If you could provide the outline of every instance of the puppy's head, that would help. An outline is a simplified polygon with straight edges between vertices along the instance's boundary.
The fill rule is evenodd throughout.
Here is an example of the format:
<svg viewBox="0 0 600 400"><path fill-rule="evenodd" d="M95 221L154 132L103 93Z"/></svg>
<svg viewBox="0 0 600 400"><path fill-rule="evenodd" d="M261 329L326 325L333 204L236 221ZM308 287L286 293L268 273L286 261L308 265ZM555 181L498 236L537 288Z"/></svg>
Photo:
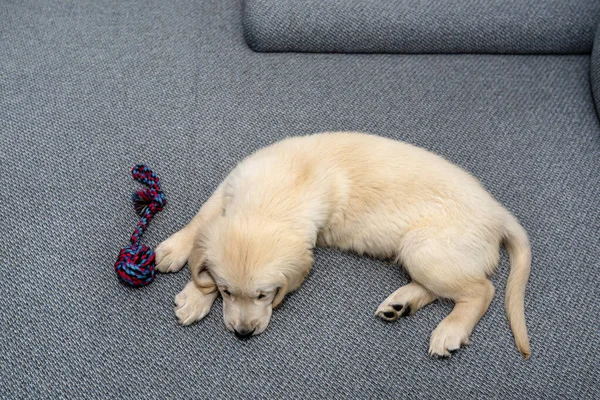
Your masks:
<svg viewBox="0 0 600 400"><path fill-rule="evenodd" d="M271 317L272 309L278 307L287 293L297 288L308 272L312 263L312 252L301 236L294 233L281 224L257 218L237 218L221 217L206 232L204 241L205 266L215 281L223 299L223 308L224 322L227 328L239 337L246 337L262 333L267 327Z"/></svg>

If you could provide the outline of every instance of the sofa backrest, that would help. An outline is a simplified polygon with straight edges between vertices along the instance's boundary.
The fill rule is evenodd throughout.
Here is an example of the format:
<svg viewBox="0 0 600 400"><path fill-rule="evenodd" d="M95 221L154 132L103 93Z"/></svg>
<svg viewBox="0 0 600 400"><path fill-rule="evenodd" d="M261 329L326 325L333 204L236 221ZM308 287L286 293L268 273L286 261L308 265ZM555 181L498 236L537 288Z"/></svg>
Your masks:
<svg viewBox="0 0 600 400"><path fill-rule="evenodd" d="M529 54L566 54L591 53L596 24L600 16L600 0L348 0L244 0L244 32L248 45L256 51L285 52L405 53L506 53Z"/></svg>

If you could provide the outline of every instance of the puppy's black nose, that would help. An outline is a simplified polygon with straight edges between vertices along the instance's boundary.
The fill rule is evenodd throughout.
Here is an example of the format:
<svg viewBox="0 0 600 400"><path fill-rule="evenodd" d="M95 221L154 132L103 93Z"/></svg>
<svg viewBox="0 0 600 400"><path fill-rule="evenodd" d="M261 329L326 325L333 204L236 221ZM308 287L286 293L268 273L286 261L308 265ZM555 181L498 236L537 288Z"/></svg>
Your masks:
<svg viewBox="0 0 600 400"><path fill-rule="evenodd" d="M241 339L245 339L249 338L253 334L255 330L254 329L250 330L242 329L244 330L238 330L240 331L234 329L234 333L237 338Z"/></svg>

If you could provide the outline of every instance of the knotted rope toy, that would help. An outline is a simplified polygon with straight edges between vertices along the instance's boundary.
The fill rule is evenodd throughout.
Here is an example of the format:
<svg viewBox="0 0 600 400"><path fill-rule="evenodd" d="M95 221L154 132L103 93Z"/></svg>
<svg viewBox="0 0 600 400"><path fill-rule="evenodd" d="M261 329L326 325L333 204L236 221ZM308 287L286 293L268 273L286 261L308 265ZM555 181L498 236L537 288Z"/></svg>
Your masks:
<svg viewBox="0 0 600 400"><path fill-rule="evenodd" d="M153 250L139 243L142 235L155 215L162 210L166 203L166 198L161 189L159 179L149 168L147 165L139 164L132 167L132 174L133 178L147 187L132 194L132 200L136 213L140 216L140 220L130 240L131 244L120 251L118 258L114 265L115 271L120 281L132 287L139 287L148 285L154 280L155 274L155 254Z"/></svg>

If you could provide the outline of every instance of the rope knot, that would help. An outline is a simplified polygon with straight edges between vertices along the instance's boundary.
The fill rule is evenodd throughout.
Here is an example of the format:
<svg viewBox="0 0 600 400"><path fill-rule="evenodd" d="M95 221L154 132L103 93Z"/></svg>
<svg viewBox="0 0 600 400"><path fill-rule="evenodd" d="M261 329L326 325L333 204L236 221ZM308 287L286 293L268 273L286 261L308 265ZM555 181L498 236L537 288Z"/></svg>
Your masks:
<svg viewBox="0 0 600 400"><path fill-rule="evenodd" d="M150 188L146 188L136 192L132 194L132 201L136 212L141 218L148 207L152 213L156 213L162 211L164 206L166 205L166 198L162 191L158 191Z"/></svg>
<svg viewBox="0 0 600 400"><path fill-rule="evenodd" d="M146 246L142 245L131 245L121 250L114 267L118 277L122 282L134 287L138 287L147 285L153 281L155 274L154 266L155 256L153 250Z"/></svg>

